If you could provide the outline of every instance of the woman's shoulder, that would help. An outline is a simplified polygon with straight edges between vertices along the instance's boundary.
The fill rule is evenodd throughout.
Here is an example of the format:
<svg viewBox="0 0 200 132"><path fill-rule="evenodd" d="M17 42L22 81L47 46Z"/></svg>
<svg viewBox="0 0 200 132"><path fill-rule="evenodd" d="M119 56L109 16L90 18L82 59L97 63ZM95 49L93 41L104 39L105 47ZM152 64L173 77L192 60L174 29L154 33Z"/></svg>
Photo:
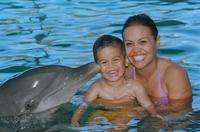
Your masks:
<svg viewBox="0 0 200 132"><path fill-rule="evenodd" d="M177 64L174 62L166 60L161 60L160 63L161 61L160 65L162 66L163 71L164 71L162 75L162 79L165 84L166 87L167 85L168 93L169 98L174 99L181 99L186 98L190 96L191 96L191 89L190 82L188 77L187 72L182 66Z"/></svg>
<svg viewBox="0 0 200 132"><path fill-rule="evenodd" d="M168 59L162 58L159 60L160 65L160 69L163 74L163 78L168 79L166 80L171 80L172 78L177 77L185 76L187 73L185 69L180 65L179 65L172 61Z"/></svg>

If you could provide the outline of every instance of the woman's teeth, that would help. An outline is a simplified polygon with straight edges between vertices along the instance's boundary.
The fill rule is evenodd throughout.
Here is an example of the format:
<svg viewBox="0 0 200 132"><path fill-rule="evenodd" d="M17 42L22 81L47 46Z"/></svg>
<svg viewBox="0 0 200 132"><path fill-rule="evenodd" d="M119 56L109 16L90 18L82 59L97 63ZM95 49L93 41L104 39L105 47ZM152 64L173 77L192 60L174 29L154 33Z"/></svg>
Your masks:
<svg viewBox="0 0 200 132"><path fill-rule="evenodd" d="M144 60L145 56L143 55L136 55L138 56L134 56L135 61L140 61Z"/></svg>

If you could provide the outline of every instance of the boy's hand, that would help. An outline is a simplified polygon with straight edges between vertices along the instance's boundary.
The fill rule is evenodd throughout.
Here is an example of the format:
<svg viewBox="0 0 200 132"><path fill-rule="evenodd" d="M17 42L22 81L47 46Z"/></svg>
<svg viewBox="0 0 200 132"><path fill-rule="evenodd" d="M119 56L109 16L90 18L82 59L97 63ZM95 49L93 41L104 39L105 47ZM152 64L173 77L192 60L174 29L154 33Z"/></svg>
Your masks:
<svg viewBox="0 0 200 132"><path fill-rule="evenodd" d="M74 127L79 127L80 125L78 121L73 121L72 119L71 124L71 126Z"/></svg>
<svg viewBox="0 0 200 132"><path fill-rule="evenodd" d="M74 127L79 127L80 126L79 121L80 118L86 109L81 106L79 106L76 110L72 116L71 121L71 125Z"/></svg>

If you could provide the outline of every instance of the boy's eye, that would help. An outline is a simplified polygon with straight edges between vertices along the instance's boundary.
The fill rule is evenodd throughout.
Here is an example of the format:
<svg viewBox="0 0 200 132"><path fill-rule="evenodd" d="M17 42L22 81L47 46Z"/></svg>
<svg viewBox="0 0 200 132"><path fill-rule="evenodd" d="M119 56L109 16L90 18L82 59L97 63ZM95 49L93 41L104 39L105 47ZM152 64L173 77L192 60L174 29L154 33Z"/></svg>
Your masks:
<svg viewBox="0 0 200 132"><path fill-rule="evenodd" d="M120 59L121 58L116 58L112 61L118 62Z"/></svg>
<svg viewBox="0 0 200 132"><path fill-rule="evenodd" d="M144 40L140 42L145 43L148 42Z"/></svg>
<svg viewBox="0 0 200 132"><path fill-rule="evenodd" d="M104 61L100 61L99 64L102 65L106 64L108 62Z"/></svg>

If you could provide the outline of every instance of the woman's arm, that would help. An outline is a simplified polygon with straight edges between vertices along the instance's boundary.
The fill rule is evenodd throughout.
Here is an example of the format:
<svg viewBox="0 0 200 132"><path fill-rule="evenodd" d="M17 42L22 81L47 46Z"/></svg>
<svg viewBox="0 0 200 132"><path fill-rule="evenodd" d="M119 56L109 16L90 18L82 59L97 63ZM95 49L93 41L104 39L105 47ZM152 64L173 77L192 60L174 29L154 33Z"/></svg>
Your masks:
<svg viewBox="0 0 200 132"><path fill-rule="evenodd" d="M171 64L173 65L169 66L165 72L164 77L164 81L166 85L168 93L169 104L168 105L168 109L174 111L185 111L186 108L187 110L189 105L190 105L192 97L192 92L190 82L186 71L180 66L176 64Z"/></svg>
<svg viewBox="0 0 200 132"><path fill-rule="evenodd" d="M176 64L173 64L167 68L164 74L164 80L166 84L168 92L168 97L169 99L178 100L189 98L192 96L191 85L186 71L180 66Z"/></svg>

